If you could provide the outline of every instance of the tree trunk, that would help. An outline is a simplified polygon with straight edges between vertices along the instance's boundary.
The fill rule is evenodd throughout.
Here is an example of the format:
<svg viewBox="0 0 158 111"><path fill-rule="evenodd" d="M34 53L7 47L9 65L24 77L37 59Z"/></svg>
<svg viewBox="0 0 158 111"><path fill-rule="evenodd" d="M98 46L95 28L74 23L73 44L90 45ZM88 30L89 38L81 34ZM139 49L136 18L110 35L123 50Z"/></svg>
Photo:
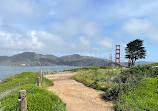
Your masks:
<svg viewBox="0 0 158 111"><path fill-rule="evenodd" d="M134 66L135 65L135 61L133 57L132 59L132 63L131 66Z"/></svg>
<svg viewBox="0 0 158 111"><path fill-rule="evenodd" d="M131 59L129 57L128 66L129 67L131 67Z"/></svg>

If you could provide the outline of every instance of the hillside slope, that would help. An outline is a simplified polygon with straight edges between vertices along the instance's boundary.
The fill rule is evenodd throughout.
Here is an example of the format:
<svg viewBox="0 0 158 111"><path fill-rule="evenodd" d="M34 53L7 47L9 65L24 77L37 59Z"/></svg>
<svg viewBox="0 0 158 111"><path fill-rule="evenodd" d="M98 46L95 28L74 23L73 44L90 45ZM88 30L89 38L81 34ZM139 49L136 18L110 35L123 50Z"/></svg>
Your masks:
<svg viewBox="0 0 158 111"><path fill-rule="evenodd" d="M81 56L77 54L70 55L66 56L59 57L52 55L47 55L37 54L34 52L24 52L24 53L11 56L11 57L4 56L0 56L0 65L40 65L38 66L46 65L62 65L79 66L99 66L97 67L104 66L108 66L109 63L110 65L110 61L105 59L98 58L86 56Z"/></svg>
<svg viewBox="0 0 158 111"><path fill-rule="evenodd" d="M46 88L54 85L52 81L49 80L44 77L42 79L41 86L39 87L36 85L37 77L39 77L39 75L38 73L28 72L23 72L23 73L12 76L8 78L3 79L1 83L0 81L0 111L15 111L16 108L18 108L17 111L19 111L19 108L17 107L19 103L18 101L19 93L20 90L24 90L25 89L27 93L27 111L66 111L66 106L63 102L56 94L49 91L48 92Z"/></svg>

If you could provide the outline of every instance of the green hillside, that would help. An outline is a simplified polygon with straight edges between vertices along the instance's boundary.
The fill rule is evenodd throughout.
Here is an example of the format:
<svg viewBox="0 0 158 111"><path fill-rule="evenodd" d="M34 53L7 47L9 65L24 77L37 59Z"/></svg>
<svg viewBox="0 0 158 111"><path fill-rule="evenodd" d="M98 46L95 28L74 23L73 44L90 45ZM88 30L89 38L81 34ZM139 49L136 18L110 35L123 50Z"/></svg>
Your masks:
<svg viewBox="0 0 158 111"><path fill-rule="evenodd" d="M14 111L17 107L19 103L18 100L19 94L19 90L21 90L25 89L27 92L27 103L28 111L66 111L66 106L59 97L55 94L51 92L46 90L45 88L53 85L52 81L49 80L44 77L43 76L42 81L43 79L41 87L35 86L37 78L39 75L38 73L26 72L24 73L15 75L5 79L4 78L0 84L0 111ZM18 110L19 111L19 107Z"/></svg>
<svg viewBox="0 0 158 111"><path fill-rule="evenodd" d="M77 54L69 55L67 56L57 57L53 55L47 55L37 54L33 52L23 52L25 53L15 55L10 57L4 56L6 57L2 56L0 58L0 65L40 65L38 66L43 65L62 65L79 66L105 66L109 65L110 61L109 60L92 57L86 56L81 56Z"/></svg>

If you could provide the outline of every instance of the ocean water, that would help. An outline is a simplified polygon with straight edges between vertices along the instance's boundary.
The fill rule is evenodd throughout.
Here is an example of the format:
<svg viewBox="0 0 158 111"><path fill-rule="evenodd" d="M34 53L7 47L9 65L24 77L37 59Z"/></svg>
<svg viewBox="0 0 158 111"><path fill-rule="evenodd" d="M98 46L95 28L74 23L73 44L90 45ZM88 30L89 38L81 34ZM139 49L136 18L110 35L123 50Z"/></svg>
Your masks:
<svg viewBox="0 0 158 111"><path fill-rule="evenodd" d="M0 80L1 80L8 77L13 75L22 73L23 72L37 72L41 70L45 72L48 72L48 68L50 72L53 71L61 71L75 68L79 68L82 66L0 66Z"/></svg>

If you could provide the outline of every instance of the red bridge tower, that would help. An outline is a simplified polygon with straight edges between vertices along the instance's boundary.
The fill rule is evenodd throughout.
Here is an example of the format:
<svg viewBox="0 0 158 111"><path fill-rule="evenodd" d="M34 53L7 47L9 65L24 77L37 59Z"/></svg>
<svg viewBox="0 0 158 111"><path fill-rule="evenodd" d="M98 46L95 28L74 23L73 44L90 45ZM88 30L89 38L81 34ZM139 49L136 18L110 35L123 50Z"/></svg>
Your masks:
<svg viewBox="0 0 158 111"><path fill-rule="evenodd" d="M120 45L116 45L116 50L115 57L115 61L116 63L120 63Z"/></svg>
<svg viewBox="0 0 158 111"><path fill-rule="evenodd" d="M112 63L112 54L109 55L109 59Z"/></svg>

